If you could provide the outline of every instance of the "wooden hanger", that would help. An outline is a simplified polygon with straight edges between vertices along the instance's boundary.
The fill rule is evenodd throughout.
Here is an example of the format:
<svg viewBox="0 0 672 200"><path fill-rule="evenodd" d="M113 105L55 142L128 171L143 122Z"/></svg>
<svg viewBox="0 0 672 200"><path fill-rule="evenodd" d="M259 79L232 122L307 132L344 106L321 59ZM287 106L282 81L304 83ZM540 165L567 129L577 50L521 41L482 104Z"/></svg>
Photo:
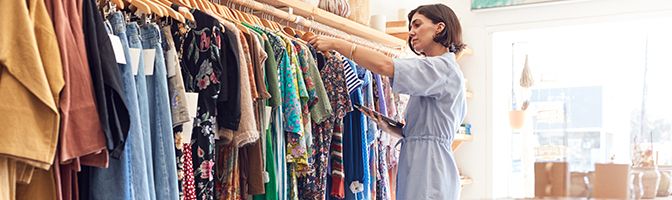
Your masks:
<svg viewBox="0 0 672 200"><path fill-rule="evenodd" d="M267 28L272 29L273 29L273 25L270 22L270 21L264 18L260 18L261 20L262 25Z"/></svg>
<svg viewBox="0 0 672 200"><path fill-rule="evenodd" d="M165 16L170 16L169 11L169 10L173 10L172 9L167 8L156 2L156 0L142 0L148 3L149 5L150 3L154 5L158 8L161 9L162 14Z"/></svg>
<svg viewBox="0 0 672 200"><path fill-rule="evenodd" d="M232 16L228 11L228 9L226 9L226 7L220 4L215 4L216 10L217 8L218 13L220 13L221 17L222 17L230 21L234 21L233 17Z"/></svg>
<svg viewBox="0 0 672 200"><path fill-rule="evenodd" d="M200 11L208 13L207 12L207 10L205 6L201 0L190 0L193 4L191 5L195 5L196 9L200 10Z"/></svg>
<svg viewBox="0 0 672 200"><path fill-rule="evenodd" d="M144 2L138 1L129 0L128 2L135 7L142 13L147 14L151 14L153 13L150 7L146 4Z"/></svg>
<svg viewBox="0 0 672 200"><path fill-rule="evenodd" d="M308 42L311 39L315 36L315 34L311 32L307 32L301 36L301 39Z"/></svg>
<svg viewBox="0 0 672 200"><path fill-rule="evenodd" d="M111 2L115 4L117 8L117 9L121 10L124 9L125 6L123 1L121 0L111 0Z"/></svg>
<svg viewBox="0 0 672 200"><path fill-rule="evenodd" d="M201 0L202 3L207 11L212 15L212 14L216 14L212 7L211 2L210 2L207 0Z"/></svg>
<svg viewBox="0 0 672 200"><path fill-rule="evenodd" d="M213 3L215 2L208 1L213 9L214 12L221 17L222 16L224 16L224 13L222 11L221 6L220 8L219 4Z"/></svg>
<svg viewBox="0 0 672 200"><path fill-rule="evenodd" d="M240 15L238 10L234 9L231 9L232 13L233 13L235 18L239 21L244 21L244 20L241 15Z"/></svg>
<svg viewBox="0 0 672 200"><path fill-rule="evenodd" d="M244 23L250 24L243 16L239 10L235 9L229 8L230 12L231 10L234 16L236 20L237 18L237 22L235 22L237 28L244 33L249 34L248 28L242 25L241 22L246 22Z"/></svg>
<svg viewBox="0 0 672 200"><path fill-rule="evenodd" d="M287 34L288 36L292 36L296 35L296 33L293 28L289 27L290 26L286 26L283 28L283 32Z"/></svg>
<svg viewBox="0 0 672 200"><path fill-rule="evenodd" d="M259 17L253 14L250 14L248 15L252 18L256 25L262 25L262 23Z"/></svg>
<svg viewBox="0 0 672 200"><path fill-rule="evenodd" d="M180 6L183 6L189 9L193 8L193 6L188 2L190 1L180 0L172 0L172 3L174 3Z"/></svg>
<svg viewBox="0 0 672 200"><path fill-rule="evenodd" d="M200 9L198 4L193 0L181 0L185 2L183 3L187 3L184 5L190 9Z"/></svg>
<svg viewBox="0 0 672 200"><path fill-rule="evenodd" d="M273 25L275 31L281 32L282 31L282 27L278 22L272 21L271 22L272 26Z"/></svg>
<svg viewBox="0 0 672 200"><path fill-rule="evenodd" d="M254 22L250 17L248 13L246 13L246 9L248 8L243 8L240 10L238 10L241 16L244 18L248 25L253 25L254 23Z"/></svg>
<svg viewBox="0 0 672 200"><path fill-rule="evenodd" d="M221 9L222 13L224 14L226 18L230 20L234 20L233 12L232 14L230 10L228 7L222 5L218 5L219 9Z"/></svg>
<svg viewBox="0 0 672 200"><path fill-rule="evenodd" d="M166 9L168 15L172 18L182 23L186 22L185 17L181 14L170 7L171 3L166 0L150 0L153 1L158 5Z"/></svg>
<svg viewBox="0 0 672 200"><path fill-rule="evenodd" d="M150 11L146 14L154 14L160 17L162 17L166 15L162 12L164 11L156 5L150 2L148 2L144 0L129 0L129 3L135 5L134 3L140 2L145 5L146 8L147 6Z"/></svg>
<svg viewBox="0 0 672 200"><path fill-rule="evenodd" d="M191 5L190 5L188 1L182 0L172 0L172 3L174 3L178 5L178 12L182 14L185 18L193 22L195 19L190 9L191 9L195 8ZM164 0L166 1L168 0Z"/></svg>

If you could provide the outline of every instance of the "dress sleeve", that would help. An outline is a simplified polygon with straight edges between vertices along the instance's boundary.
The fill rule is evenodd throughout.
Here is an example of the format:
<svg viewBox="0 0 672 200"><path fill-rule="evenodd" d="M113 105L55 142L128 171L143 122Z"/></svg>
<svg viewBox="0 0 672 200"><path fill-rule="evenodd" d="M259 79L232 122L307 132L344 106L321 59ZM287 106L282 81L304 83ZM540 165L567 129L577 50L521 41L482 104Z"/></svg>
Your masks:
<svg viewBox="0 0 672 200"><path fill-rule="evenodd" d="M438 97L448 92L460 90L461 74L457 69L457 64L449 58L444 55L439 57L417 58L394 59L394 74L392 88L394 92L416 96L423 96Z"/></svg>

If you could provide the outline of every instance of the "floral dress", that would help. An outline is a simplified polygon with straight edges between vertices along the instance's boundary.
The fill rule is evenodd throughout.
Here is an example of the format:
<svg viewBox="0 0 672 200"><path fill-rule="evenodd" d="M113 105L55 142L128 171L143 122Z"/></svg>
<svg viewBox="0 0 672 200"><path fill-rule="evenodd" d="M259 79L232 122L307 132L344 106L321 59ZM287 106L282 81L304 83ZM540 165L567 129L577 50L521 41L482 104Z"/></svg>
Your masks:
<svg viewBox="0 0 672 200"><path fill-rule="evenodd" d="M199 11L194 11L194 15L199 18L199 27L192 29L187 35L182 46L182 73L185 78L185 88L187 92L195 92L199 93L197 107L197 112L194 122L191 141L190 143L193 163L196 195L196 199L213 199L214 193L215 137L216 108L218 95L220 90L220 78L222 71L219 55L222 37L221 28L218 23Z"/></svg>

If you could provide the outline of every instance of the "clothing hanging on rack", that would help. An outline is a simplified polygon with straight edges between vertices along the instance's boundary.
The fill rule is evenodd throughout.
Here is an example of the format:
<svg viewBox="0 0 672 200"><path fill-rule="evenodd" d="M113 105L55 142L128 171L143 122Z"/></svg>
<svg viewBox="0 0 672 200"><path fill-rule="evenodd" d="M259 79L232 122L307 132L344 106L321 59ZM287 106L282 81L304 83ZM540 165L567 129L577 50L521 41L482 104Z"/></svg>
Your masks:
<svg viewBox="0 0 672 200"><path fill-rule="evenodd" d="M25 51L21 60L14 59L16 55L4 55L0 68L0 91L18 95L5 101L10 107L1 107L4 131L11 134L0 136L0 177L2 198L14 199L259 199L388 199L390 191L378 186L388 184L386 146L378 143L381 135L374 122L352 108L352 103L363 104L383 112L395 104L387 99L373 96L383 96L385 83L376 83L371 73L337 52L318 52L298 35L263 26L248 13L242 12L234 16L219 16L219 6L205 1L189 10L196 20L184 23L155 13L138 14L136 6L146 1L135 2L121 10L107 1L81 0L64 1L48 0L31 0L28 5L22 1L10 3L11 10L1 10L19 17L21 24L2 36L2 48L15 48L10 52ZM17 131L28 132L31 137L20 136ZM173 4L171 8L178 10L182 5ZM45 24L33 28L29 24ZM39 79L29 78L28 72ZM35 68L24 68L29 63Z"/></svg>

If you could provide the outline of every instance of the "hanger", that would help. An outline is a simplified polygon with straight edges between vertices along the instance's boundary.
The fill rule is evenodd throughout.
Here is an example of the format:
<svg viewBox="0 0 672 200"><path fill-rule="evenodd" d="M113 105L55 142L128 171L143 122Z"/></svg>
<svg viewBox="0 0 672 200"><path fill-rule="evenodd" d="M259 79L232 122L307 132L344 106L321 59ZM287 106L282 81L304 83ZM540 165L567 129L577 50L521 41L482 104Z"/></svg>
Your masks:
<svg viewBox="0 0 672 200"><path fill-rule="evenodd" d="M193 22L195 22L195 19L190 9L191 9L195 8L191 5L190 5L188 1L182 0L172 0L172 3L178 5L178 12L182 14L185 18ZM168 2L168 0L164 0L162 1Z"/></svg>
<svg viewBox="0 0 672 200"><path fill-rule="evenodd" d="M140 11L145 14L151 14L153 13L150 7L146 4L144 2L138 1L129 0L128 2L135 7Z"/></svg>
<svg viewBox="0 0 672 200"><path fill-rule="evenodd" d="M193 2L192 6L193 5L195 5L195 7L199 10L203 12L208 12L205 6L202 1L203 0L189 0Z"/></svg>
<svg viewBox="0 0 672 200"><path fill-rule="evenodd" d="M197 9L201 9L200 6L196 0L183 0L190 4L192 8Z"/></svg>
<svg viewBox="0 0 672 200"><path fill-rule="evenodd" d="M171 4L178 4L176 5L188 8L192 8L192 7L189 3L188 1L182 0L170 0Z"/></svg>
<svg viewBox="0 0 672 200"><path fill-rule="evenodd" d="M272 26L270 22L265 18L266 14L264 13L260 14L263 16L259 18L261 22L261 25L267 28L271 28Z"/></svg>
<svg viewBox="0 0 672 200"><path fill-rule="evenodd" d="M165 15L162 9L156 5L151 2L149 2L145 0L129 0L129 3L136 5L135 3L141 2L140 3L144 4L145 7L148 8L149 12L146 14L154 14L160 17L166 16Z"/></svg>
<svg viewBox="0 0 672 200"><path fill-rule="evenodd" d="M280 32L282 31L282 27L278 22L274 21L272 21L273 26L274 24L275 30L276 31Z"/></svg>
<svg viewBox="0 0 672 200"><path fill-rule="evenodd" d="M239 20L238 16L235 11L234 4L230 1L228 1L226 8L227 11L228 9L228 13L231 17L236 23L240 23L240 18Z"/></svg>
<svg viewBox="0 0 672 200"><path fill-rule="evenodd" d="M311 15L309 18L310 25L308 31L304 33L301 37L305 41L309 41L314 35L315 37L315 33L313 33L313 26L315 26L315 24L313 20L313 16ZM306 40L307 39L309 40Z"/></svg>
<svg viewBox="0 0 672 200"><path fill-rule="evenodd" d="M283 32L287 34L288 36L292 36L296 35L296 33L293 28L289 27L290 26L286 26L283 28Z"/></svg>
<svg viewBox="0 0 672 200"><path fill-rule="evenodd" d="M206 0L208 1L204 1L205 5L206 5L207 9L209 9L213 15L216 15L221 16L221 15L218 11L217 7L214 5L213 4L210 0Z"/></svg>
<svg viewBox="0 0 672 200"><path fill-rule="evenodd" d="M207 11L212 15L216 15L215 11L213 9L211 2L208 0L200 0L204 6Z"/></svg>
<svg viewBox="0 0 672 200"><path fill-rule="evenodd" d="M221 5L219 6L222 11L228 19L232 20L236 19L235 18L233 14L229 8L230 7L223 6Z"/></svg>
<svg viewBox="0 0 672 200"><path fill-rule="evenodd" d="M251 14L249 14L251 18L252 18L256 25L260 25L259 26L263 24L261 21L261 19L257 16L253 14L249 13Z"/></svg>
<svg viewBox="0 0 672 200"><path fill-rule="evenodd" d="M123 1L121 0L111 0L111 2L115 4L117 8L117 9L121 10L124 9L125 6Z"/></svg>
<svg viewBox="0 0 672 200"><path fill-rule="evenodd" d="M167 11L166 13L172 18L182 23L186 22L185 17L181 14L170 7L170 2L167 1L169 0L149 0L154 2L158 5L162 7Z"/></svg>
<svg viewBox="0 0 672 200"><path fill-rule="evenodd" d="M235 9L232 9L234 15L236 19L237 19L241 22L246 22L246 20L242 15L239 10Z"/></svg>
<svg viewBox="0 0 672 200"><path fill-rule="evenodd" d="M259 19L256 15L253 14L254 10L253 9L248 7L244 12L244 14L246 14L253 24L254 25L261 25L261 23Z"/></svg>
<svg viewBox="0 0 672 200"><path fill-rule="evenodd" d="M212 5L213 9L217 15L218 14L221 17L227 18L225 16L225 13L222 11L221 6L219 3L217 3L210 1L210 2Z"/></svg>

